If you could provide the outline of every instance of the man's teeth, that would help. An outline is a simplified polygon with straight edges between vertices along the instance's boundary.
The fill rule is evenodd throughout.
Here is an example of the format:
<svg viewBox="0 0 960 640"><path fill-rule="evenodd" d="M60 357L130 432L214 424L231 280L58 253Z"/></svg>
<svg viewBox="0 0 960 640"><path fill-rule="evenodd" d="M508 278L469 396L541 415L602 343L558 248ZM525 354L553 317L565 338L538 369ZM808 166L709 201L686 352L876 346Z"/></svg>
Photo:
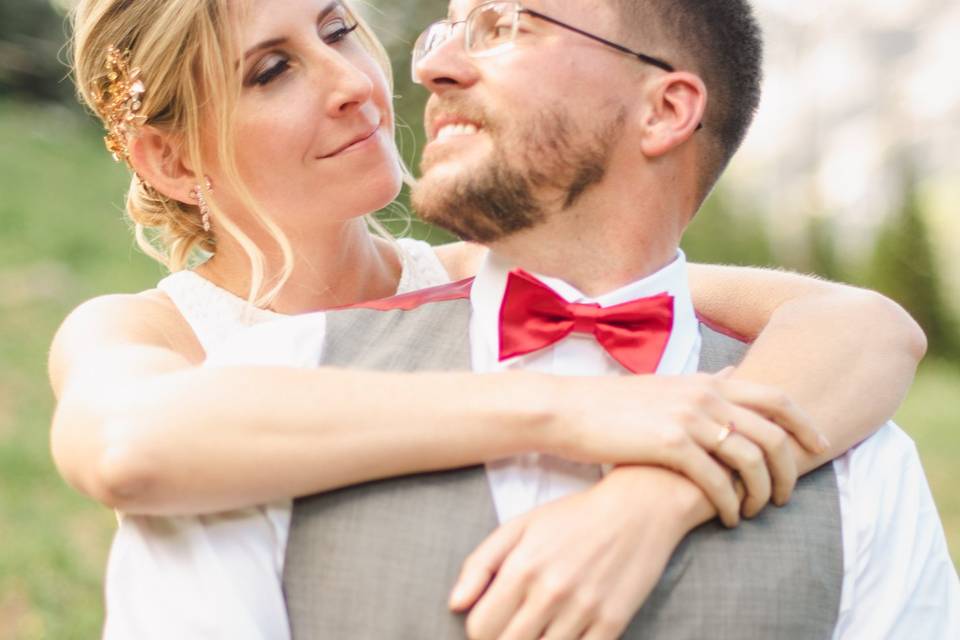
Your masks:
<svg viewBox="0 0 960 640"><path fill-rule="evenodd" d="M456 136L472 135L477 133L479 129L476 125L470 124L450 124L442 127L438 132L436 138L439 142Z"/></svg>

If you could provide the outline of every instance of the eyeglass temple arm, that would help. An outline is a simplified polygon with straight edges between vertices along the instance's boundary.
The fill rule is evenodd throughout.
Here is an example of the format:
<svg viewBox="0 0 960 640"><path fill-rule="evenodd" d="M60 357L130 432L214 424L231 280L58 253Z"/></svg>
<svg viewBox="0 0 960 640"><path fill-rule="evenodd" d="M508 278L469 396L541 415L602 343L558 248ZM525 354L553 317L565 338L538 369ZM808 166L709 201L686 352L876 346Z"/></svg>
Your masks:
<svg viewBox="0 0 960 640"><path fill-rule="evenodd" d="M659 59L630 49L624 46L590 33L546 15L530 9L522 8L520 12L525 13L571 31L635 57L646 63L669 72L675 71L674 67L668 63Z"/></svg>
<svg viewBox="0 0 960 640"><path fill-rule="evenodd" d="M634 51L626 47L575 27L562 22L551 17L530 9L522 8L520 12L525 13L556 25L611 47L622 52L636 57L644 62L669 72L675 71L674 67L666 62L639 52ZM701 130L703 126L702 122L695 127L697 131Z"/></svg>

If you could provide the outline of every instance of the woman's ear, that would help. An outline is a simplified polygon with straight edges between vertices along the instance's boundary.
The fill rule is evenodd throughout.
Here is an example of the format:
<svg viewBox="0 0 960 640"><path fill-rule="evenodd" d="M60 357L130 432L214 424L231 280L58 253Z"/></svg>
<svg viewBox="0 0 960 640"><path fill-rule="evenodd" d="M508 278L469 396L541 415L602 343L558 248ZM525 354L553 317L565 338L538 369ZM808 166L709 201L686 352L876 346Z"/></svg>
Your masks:
<svg viewBox="0 0 960 640"><path fill-rule="evenodd" d="M650 87L648 97L648 107L643 114L644 120L644 133L641 143L643 154L649 157L659 157L687 141L699 128L705 113L708 95L706 87L700 77L690 72L678 71L666 74Z"/></svg>
<svg viewBox="0 0 960 640"><path fill-rule="evenodd" d="M159 193L170 199L189 204L195 204L192 192L197 183L197 178L184 162L179 151L179 146L169 135L154 127L145 126L129 141L129 161L137 175Z"/></svg>

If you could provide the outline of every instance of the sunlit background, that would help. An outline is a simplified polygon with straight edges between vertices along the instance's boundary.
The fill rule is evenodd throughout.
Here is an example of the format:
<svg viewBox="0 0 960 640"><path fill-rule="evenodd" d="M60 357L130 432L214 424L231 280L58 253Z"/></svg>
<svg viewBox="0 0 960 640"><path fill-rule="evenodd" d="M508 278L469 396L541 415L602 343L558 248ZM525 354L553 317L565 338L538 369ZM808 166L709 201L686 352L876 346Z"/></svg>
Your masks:
<svg viewBox="0 0 960 640"><path fill-rule="evenodd" d="M684 245L696 260L782 266L876 288L899 300L918 318L930 337L931 353L897 419L918 443L957 560L960 544L960 384L960 260L960 226L955 215L960 197L960 4L946 0L760 0L755 3L768 40L764 98L753 131L716 192L696 220ZM147 289L164 274L135 249L121 212L126 173L104 151L99 129L74 101L62 50L67 31L63 15L50 0L0 0L0 639L94 638L102 622L102 574L114 521L111 514L65 488L48 458L47 435L52 403L45 379L46 349L59 321L80 301L102 293ZM425 92L408 84L407 54L418 29L446 12L439 0L378 1L364 9L391 51L397 71L398 110L409 127L398 134L406 157L414 164L421 143L420 114ZM412 232L439 242L445 235L414 223ZM385 213L387 219L402 218L401 206Z"/></svg>

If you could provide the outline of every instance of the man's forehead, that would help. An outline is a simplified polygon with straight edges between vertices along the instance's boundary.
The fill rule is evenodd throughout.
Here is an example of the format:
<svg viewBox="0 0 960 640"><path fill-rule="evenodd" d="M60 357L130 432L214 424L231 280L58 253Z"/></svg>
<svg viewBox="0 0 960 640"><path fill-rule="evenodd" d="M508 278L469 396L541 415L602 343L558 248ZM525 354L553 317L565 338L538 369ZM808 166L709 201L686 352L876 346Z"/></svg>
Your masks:
<svg viewBox="0 0 960 640"><path fill-rule="evenodd" d="M562 15L580 11L596 11L606 8L607 4L602 0L523 0L520 4L524 7L550 15ZM450 0L448 6L447 19L452 21L463 20L472 9L481 4L488 2L490 0Z"/></svg>
<svg viewBox="0 0 960 640"><path fill-rule="evenodd" d="M462 20L475 7L490 0L449 0L447 18L450 20ZM529 8L542 11L549 8L551 4L563 3L563 0L528 0L520 3L524 6L528 6Z"/></svg>

